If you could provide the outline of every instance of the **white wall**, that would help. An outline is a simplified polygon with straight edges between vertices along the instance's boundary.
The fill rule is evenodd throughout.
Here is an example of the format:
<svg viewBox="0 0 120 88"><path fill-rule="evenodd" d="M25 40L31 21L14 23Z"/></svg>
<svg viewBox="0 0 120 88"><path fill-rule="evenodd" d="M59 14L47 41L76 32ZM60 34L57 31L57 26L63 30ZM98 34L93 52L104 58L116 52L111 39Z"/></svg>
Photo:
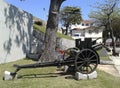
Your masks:
<svg viewBox="0 0 120 88"><path fill-rule="evenodd" d="M66 49L75 47L75 40L68 40L70 39L61 38L62 45L62 49L66 50Z"/></svg>
<svg viewBox="0 0 120 88"><path fill-rule="evenodd" d="M77 28L82 29L84 29L90 27L90 25L89 27L90 23L87 27L86 25L82 26L82 23L80 24L71 25L71 29Z"/></svg>
<svg viewBox="0 0 120 88"><path fill-rule="evenodd" d="M26 12L19 9L11 5L10 5L3 1L5 0L0 0L0 63L4 63L18 60L19 59L24 58L29 51L31 42L32 28L32 23L33 19L31 14L26 13Z"/></svg>
<svg viewBox="0 0 120 88"><path fill-rule="evenodd" d="M102 29L97 31L100 31L98 33L94 32L90 33L87 31L85 33L85 37L88 38L92 38L94 40L100 37L102 38ZM102 42L102 39L100 39L97 41L98 43ZM97 30L97 29L96 28L96 30Z"/></svg>

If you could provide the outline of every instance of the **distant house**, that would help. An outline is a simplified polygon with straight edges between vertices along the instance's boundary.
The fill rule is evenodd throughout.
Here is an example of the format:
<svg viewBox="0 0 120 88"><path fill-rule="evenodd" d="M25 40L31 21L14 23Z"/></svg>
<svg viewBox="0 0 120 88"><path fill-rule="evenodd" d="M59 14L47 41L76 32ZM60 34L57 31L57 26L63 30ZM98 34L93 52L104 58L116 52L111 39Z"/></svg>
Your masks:
<svg viewBox="0 0 120 88"><path fill-rule="evenodd" d="M102 33L103 29L101 28L97 28L95 24L96 23L94 23L91 21L87 20L83 20L80 24L76 24L71 26L72 32L72 36L74 39L81 38L92 38L94 40L99 37L102 37ZM101 42L102 42L102 38L101 40L98 41ZM77 34L77 35L76 36L76 34Z"/></svg>
<svg viewBox="0 0 120 88"><path fill-rule="evenodd" d="M75 28L79 29L83 29L93 26L93 22L89 20L84 20L79 24L71 25L71 29L75 29Z"/></svg>
<svg viewBox="0 0 120 88"><path fill-rule="evenodd" d="M90 27L83 30L85 30L85 38L92 38L94 40L100 37L102 37L103 29L103 28ZM100 39L96 42L102 42L102 39Z"/></svg>
<svg viewBox="0 0 120 88"><path fill-rule="evenodd" d="M14 6L9 4L3 0L0 0L0 64L3 63L5 63L18 60L19 59L25 58L26 57L26 53L29 53L32 39L32 33L33 27L32 29L33 20L33 16L30 14Z"/></svg>

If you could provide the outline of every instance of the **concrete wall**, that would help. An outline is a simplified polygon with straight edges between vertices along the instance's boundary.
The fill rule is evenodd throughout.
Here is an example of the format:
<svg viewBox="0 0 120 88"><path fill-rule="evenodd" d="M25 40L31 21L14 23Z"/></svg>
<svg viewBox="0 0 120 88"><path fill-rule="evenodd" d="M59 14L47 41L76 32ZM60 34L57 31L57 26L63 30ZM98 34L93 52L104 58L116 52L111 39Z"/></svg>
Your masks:
<svg viewBox="0 0 120 88"><path fill-rule="evenodd" d="M30 49L32 33L32 23L33 19L31 14L26 13L26 12L19 9L11 5L6 3L4 0L0 0L0 63L4 63L14 61L25 57L26 55L26 53L28 53Z"/></svg>
<svg viewBox="0 0 120 88"><path fill-rule="evenodd" d="M75 40L71 40L63 38L62 37L59 41L60 46L63 50L67 50L66 49L75 47Z"/></svg>

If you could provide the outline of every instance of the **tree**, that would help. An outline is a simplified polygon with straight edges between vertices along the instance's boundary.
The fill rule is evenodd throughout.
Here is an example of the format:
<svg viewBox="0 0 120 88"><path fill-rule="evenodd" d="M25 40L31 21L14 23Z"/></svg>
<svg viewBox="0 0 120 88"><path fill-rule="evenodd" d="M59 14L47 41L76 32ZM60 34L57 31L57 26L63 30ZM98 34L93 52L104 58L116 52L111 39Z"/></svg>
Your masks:
<svg viewBox="0 0 120 88"><path fill-rule="evenodd" d="M40 61L44 62L47 61L51 61L57 58L55 53L56 41L56 33L58 29L58 18L59 14L58 16L60 8L60 7L63 2L67 0L50 0L50 4L49 13L47 24L45 36L44 43L44 50L40 58ZM25 0L21 0L19 1L23 1Z"/></svg>
<svg viewBox="0 0 120 88"><path fill-rule="evenodd" d="M76 7L73 7L68 6L64 7L62 10L61 8L60 15L60 19L62 23L66 28L66 33L65 33L67 36L68 32L68 27L72 24L80 23L82 19L81 15L81 11L80 8Z"/></svg>
<svg viewBox="0 0 120 88"><path fill-rule="evenodd" d="M106 29L108 29L107 26L108 28L107 22L108 22L106 18L107 18L106 14L102 14L104 13L101 11L99 11L95 12L97 11L92 11L89 15L89 17L93 19L97 24L100 24L98 25L99 27L104 26L105 28L105 29L103 33L103 42L105 43L106 40L109 36L109 30ZM116 40L119 39L119 35L117 34L120 34L120 24L119 26L120 22L120 17L119 19L120 15L120 9L119 8L115 8L114 11L111 16L111 23L113 31L114 36Z"/></svg>
<svg viewBox="0 0 120 88"><path fill-rule="evenodd" d="M58 27L58 18L59 14L58 16L61 4L66 0L51 0L50 4L49 13L47 24L45 36L44 45L44 50L41 57L40 56L40 61L43 61L41 62L46 61L51 61L55 59L56 59L55 49L56 43L56 34Z"/></svg>
<svg viewBox="0 0 120 88"><path fill-rule="evenodd" d="M112 18L112 24L113 32L115 37L115 41L120 40L120 9L118 9L114 14Z"/></svg>
<svg viewBox="0 0 120 88"><path fill-rule="evenodd" d="M101 26L105 26L105 29L108 30L109 30L111 39L112 39L113 50L111 51L113 51L113 55L116 55L115 44L113 31L112 24L112 20L113 12L114 14L116 7L117 9L117 5L119 1L120 0L104 0L104 3L100 4L101 3L96 4L99 6L96 7L97 11L95 11L91 14L93 15L88 15L90 16L96 20L100 25Z"/></svg>

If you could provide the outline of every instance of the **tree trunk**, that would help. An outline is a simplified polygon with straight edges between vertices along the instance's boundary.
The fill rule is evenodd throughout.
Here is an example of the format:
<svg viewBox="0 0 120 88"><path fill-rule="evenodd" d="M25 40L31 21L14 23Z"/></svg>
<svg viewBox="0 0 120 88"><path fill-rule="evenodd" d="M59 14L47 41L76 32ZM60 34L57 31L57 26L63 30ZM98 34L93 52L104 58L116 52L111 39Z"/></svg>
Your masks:
<svg viewBox="0 0 120 88"><path fill-rule="evenodd" d="M66 26L66 31L65 35L68 35L68 26Z"/></svg>
<svg viewBox="0 0 120 88"><path fill-rule="evenodd" d="M49 17L48 18L46 30L44 44L44 50L41 56L39 61L45 62L46 61L52 61L56 59L57 58L55 54L56 39L56 34L58 27L58 20L59 10L61 5L63 1L66 1L64 0L51 0L50 4L49 13Z"/></svg>
<svg viewBox="0 0 120 88"><path fill-rule="evenodd" d="M103 43L105 44L107 39L108 30L107 29L107 25L104 25L105 27L103 31L103 35L102 33L103 37L102 35L103 39Z"/></svg>
<svg viewBox="0 0 120 88"><path fill-rule="evenodd" d="M112 47L113 45L112 54L114 56L116 56L116 52L115 41L113 31L111 24L111 20L110 22L109 29L110 29L110 33L112 41Z"/></svg>
<svg viewBox="0 0 120 88"><path fill-rule="evenodd" d="M112 54L114 56L116 56L116 52L115 43L113 31L111 23L110 15L112 14L108 14L108 27L110 31L110 36L112 40L112 47L113 45Z"/></svg>

